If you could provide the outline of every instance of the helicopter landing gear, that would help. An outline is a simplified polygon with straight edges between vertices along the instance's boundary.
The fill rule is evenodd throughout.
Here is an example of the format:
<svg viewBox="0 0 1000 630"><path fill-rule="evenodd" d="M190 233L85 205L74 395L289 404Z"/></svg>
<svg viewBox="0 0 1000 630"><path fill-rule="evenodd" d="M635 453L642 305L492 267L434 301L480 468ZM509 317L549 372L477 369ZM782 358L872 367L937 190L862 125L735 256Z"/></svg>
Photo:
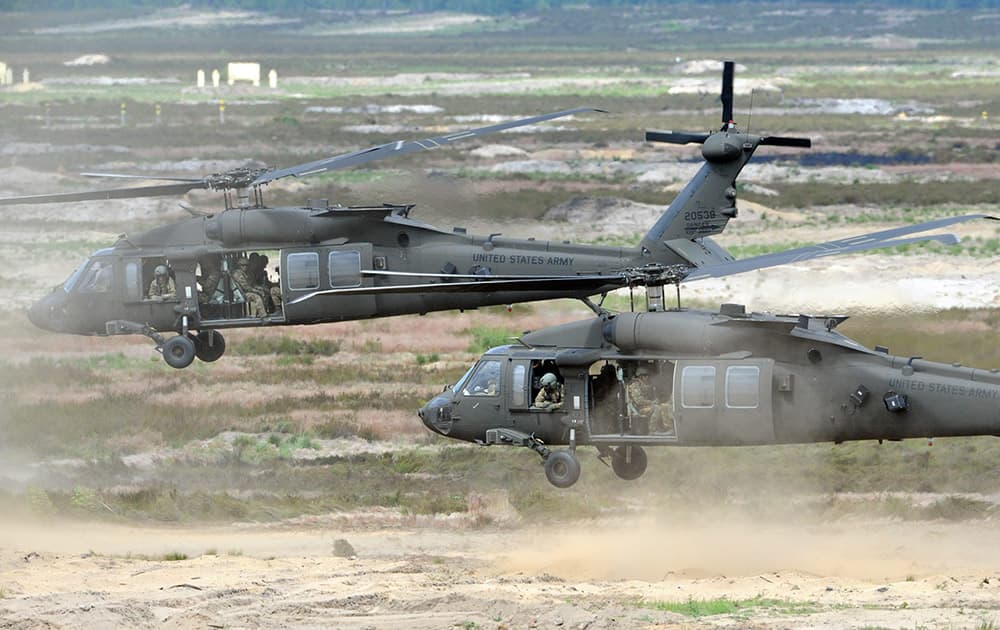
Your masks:
<svg viewBox="0 0 1000 630"><path fill-rule="evenodd" d="M548 456L544 461L544 468L547 480L555 486L561 488L567 488L571 486L579 479L581 471L581 466L575 454L567 450L551 451Z"/></svg>
<svg viewBox="0 0 1000 630"><path fill-rule="evenodd" d="M172 367L179 369L189 366L193 361L196 355L196 347L194 342L188 335L178 335L168 339L162 344L161 349L165 362Z"/></svg>
<svg viewBox="0 0 1000 630"><path fill-rule="evenodd" d="M645 451L641 446L635 445L623 445L616 448L612 455L611 462L611 466L616 475L622 479L627 480L633 480L637 479L645 472L647 465L647 456Z"/></svg>
<svg viewBox="0 0 1000 630"><path fill-rule="evenodd" d="M202 330L196 336L188 334L194 343L196 357L204 362L213 362L222 357L226 349L226 343L222 334L215 330Z"/></svg>
<svg viewBox="0 0 1000 630"><path fill-rule="evenodd" d="M541 457L547 479L555 486L561 488L569 488L580 478L581 466L575 454L575 440L572 441L570 449L554 451L545 446L543 442L536 437L510 428L495 428L486 431L485 439L481 444L488 445L499 444L529 448Z"/></svg>

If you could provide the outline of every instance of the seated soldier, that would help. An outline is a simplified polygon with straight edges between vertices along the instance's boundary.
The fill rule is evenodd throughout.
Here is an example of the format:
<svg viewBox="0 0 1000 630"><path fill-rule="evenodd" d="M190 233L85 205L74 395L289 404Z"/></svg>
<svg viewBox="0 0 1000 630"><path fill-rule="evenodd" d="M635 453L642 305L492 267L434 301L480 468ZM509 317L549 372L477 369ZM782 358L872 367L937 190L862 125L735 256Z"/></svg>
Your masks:
<svg viewBox="0 0 1000 630"><path fill-rule="evenodd" d="M629 412L633 419L633 432L644 434L649 432L658 433L671 433L673 429L673 423L669 408L669 402L660 403L647 368L641 366L636 369L634 378L629 381L627 388L629 399Z"/></svg>
<svg viewBox="0 0 1000 630"><path fill-rule="evenodd" d="M148 296L149 300L159 301L172 300L177 298L175 281L170 276L168 266L160 264L156 266L154 270L154 278L149 285Z"/></svg>
<svg viewBox="0 0 1000 630"><path fill-rule="evenodd" d="M269 263L269 256L261 254L261 284L264 295L268 298L268 311L272 313L282 310L282 305L280 283L271 282L267 272L267 266Z"/></svg>
<svg viewBox="0 0 1000 630"><path fill-rule="evenodd" d="M242 294L246 302L247 308L247 316L254 318L262 317L266 315L263 298L259 293L255 291L249 275L249 260L241 256L237 262L237 268L232 272L231 277L233 282Z"/></svg>
<svg viewBox="0 0 1000 630"><path fill-rule="evenodd" d="M534 407L551 411L561 409L563 402L563 386L558 380L555 374L548 372L541 377L539 382L541 387L534 401Z"/></svg>
<svg viewBox="0 0 1000 630"><path fill-rule="evenodd" d="M212 304L221 302L221 296L218 301L215 294L218 290L222 274L218 255L208 255L200 259L201 275L198 279L201 288L199 292L199 302L202 304Z"/></svg>

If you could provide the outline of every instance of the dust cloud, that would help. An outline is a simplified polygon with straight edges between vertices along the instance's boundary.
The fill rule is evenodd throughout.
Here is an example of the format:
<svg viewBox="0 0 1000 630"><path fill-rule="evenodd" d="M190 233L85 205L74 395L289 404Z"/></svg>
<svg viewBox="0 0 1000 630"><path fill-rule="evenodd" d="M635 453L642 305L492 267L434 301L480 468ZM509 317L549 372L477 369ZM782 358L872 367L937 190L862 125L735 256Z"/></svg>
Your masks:
<svg viewBox="0 0 1000 630"><path fill-rule="evenodd" d="M866 580L896 580L955 572L992 572L1000 563L1000 534L987 524L961 523L846 522L826 524L764 523L745 516L731 515L725 518L696 518L679 522L668 516L621 518L611 522L566 524L520 534L531 542L497 559L496 570L505 573L546 573L566 579L634 580L655 581L672 577L697 578L720 576L748 576L791 571L799 573Z"/></svg>

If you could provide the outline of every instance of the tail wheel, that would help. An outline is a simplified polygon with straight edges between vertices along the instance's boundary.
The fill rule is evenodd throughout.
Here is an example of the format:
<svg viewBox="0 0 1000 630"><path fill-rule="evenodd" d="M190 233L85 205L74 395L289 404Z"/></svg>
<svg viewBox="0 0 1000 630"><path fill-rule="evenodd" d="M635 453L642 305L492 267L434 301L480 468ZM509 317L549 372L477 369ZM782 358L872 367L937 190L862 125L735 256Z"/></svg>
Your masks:
<svg viewBox="0 0 1000 630"><path fill-rule="evenodd" d="M641 446L633 445L634 446L624 445L616 448L611 461L612 468L616 475L622 479L627 480L634 480L639 478L645 472L647 465L647 456L644 450Z"/></svg>
<svg viewBox="0 0 1000 630"><path fill-rule="evenodd" d="M182 335L177 335L167 340L162 347L162 352L165 362L172 367L179 369L189 366L194 360L196 353L195 343L188 336Z"/></svg>
<svg viewBox="0 0 1000 630"><path fill-rule="evenodd" d="M549 482L555 486L561 488L567 488L575 484L579 478L581 471L580 463L574 454L568 451L555 451L550 453L544 463L545 474Z"/></svg>
<svg viewBox="0 0 1000 630"><path fill-rule="evenodd" d="M225 340L222 334L215 330L203 330L198 333L194 339L197 358L204 362L213 362L222 357L226 349L226 345Z"/></svg>

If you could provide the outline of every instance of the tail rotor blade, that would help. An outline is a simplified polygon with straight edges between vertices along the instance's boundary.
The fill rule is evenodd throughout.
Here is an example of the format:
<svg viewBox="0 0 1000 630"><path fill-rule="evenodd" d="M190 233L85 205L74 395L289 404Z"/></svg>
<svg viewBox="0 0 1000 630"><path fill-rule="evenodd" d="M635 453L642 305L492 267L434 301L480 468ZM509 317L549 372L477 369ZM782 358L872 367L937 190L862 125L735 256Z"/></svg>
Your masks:
<svg viewBox="0 0 1000 630"><path fill-rule="evenodd" d="M651 142L660 142L678 144L682 145L692 143L703 144L710 135L706 133L695 133L664 131L647 131L645 137L646 141Z"/></svg>
<svg viewBox="0 0 1000 630"><path fill-rule="evenodd" d="M801 148L811 148L811 139L807 138L774 136L767 136L762 138L759 145L783 146Z"/></svg>
<svg viewBox="0 0 1000 630"><path fill-rule="evenodd" d="M733 87L735 62L725 60L723 70L722 91L720 95L720 99L723 107L722 118L723 126L733 121Z"/></svg>

